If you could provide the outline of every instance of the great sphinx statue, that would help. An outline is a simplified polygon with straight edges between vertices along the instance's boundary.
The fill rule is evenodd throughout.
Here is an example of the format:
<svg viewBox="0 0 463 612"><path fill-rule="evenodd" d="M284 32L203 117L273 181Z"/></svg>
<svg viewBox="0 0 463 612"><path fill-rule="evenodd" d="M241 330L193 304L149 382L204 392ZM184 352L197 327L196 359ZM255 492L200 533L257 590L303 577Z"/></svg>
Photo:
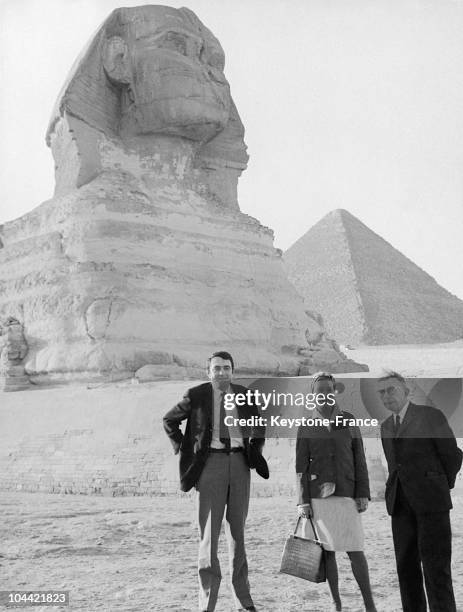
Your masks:
<svg viewBox="0 0 463 612"><path fill-rule="evenodd" d="M150 363L159 376L195 376L202 371L205 357L218 347L232 351L243 372L274 374L296 374L331 366L332 372L361 369L342 355L334 342L312 328L318 324L305 313L303 300L286 278L280 251L273 247L273 231L239 209L237 194L238 179L248 162L243 127L224 74L224 53L217 39L190 10L151 5L117 9L105 20L73 66L53 110L46 138L54 156L56 184L54 196L27 214L1 227L0 265L4 281L0 289L0 313L16 313L23 321L29 349L25 363L27 372L38 379L98 376L110 373L129 374ZM320 344L306 341L308 327L311 336L323 338Z"/></svg>

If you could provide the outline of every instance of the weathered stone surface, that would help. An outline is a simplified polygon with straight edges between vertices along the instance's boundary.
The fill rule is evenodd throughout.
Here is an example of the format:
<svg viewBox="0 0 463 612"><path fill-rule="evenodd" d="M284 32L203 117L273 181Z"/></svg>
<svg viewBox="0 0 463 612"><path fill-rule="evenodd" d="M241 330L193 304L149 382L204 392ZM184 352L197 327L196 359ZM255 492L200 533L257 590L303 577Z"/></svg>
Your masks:
<svg viewBox="0 0 463 612"><path fill-rule="evenodd" d="M304 298L307 306L322 312L327 331L341 342L350 343L381 344L429 343L450 341L463 337L463 302L440 286L434 279L352 215L344 210L335 210L327 215L283 254L289 277Z"/></svg>
<svg viewBox="0 0 463 612"><path fill-rule="evenodd" d="M104 170L124 169L141 175L151 168L169 183L173 175L187 182L194 182L197 190L229 207L238 208L236 192L238 178L248 161L244 139L244 129L230 94L230 88L223 71L225 60L221 44L189 9L150 5L129 9L117 9L106 20L76 62L58 98L47 132L47 141L52 149L56 165L56 194L63 194L90 181Z"/></svg>
<svg viewBox="0 0 463 612"><path fill-rule="evenodd" d="M195 490L187 494L180 492L178 477L178 456L173 454L171 445L162 427L162 417L166 410L176 404L193 382L168 381L133 385L126 381L113 385L87 385L76 384L62 385L32 394L24 392L12 394L0 406L0 490L60 493L118 495L195 495ZM253 470L251 494L255 496L295 495L295 439L266 439L264 454L269 464L272 477L267 481L259 478ZM372 496L382 495L386 475L380 441L365 437L364 441L369 465ZM354 400L357 406L361 405L361 399L356 393Z"/></svg>
<svg viewBox="0 0 463 612"><path fill-rule="evenodd" d="M156 366L149 375L198 372L211 350L222 348L232 351L242 372L298 374L302 356L284 354L282 346L308 347L308 343L335 349L337 367L346 372L356 368L325 335L316 319L304 312L303 301L286 278L280 253L273 246L273 233L255 219L240 212L236 195L238 178L247 163L244 131L223 72L224 54L218 41L190 10L156 6L115 10L100 28L74 66L59 96L46 136L57 165L55 198L1 228L0 271L0 312L14 312L24 323L29 349L25 368L34 376L57 377L90 376L115 372L129 376L147 364ZM316 370L310 355L305 358L306 369Z"/></svg>
<svg viewBox="0 0 463 612"><path fill-rule="evenodd" d="M16 391L29 387L29 380L25 372L23 361L28 351L28 346L23 333L23 326L16 318L9 316L0 324L0 389L4 391Z"/></svg>

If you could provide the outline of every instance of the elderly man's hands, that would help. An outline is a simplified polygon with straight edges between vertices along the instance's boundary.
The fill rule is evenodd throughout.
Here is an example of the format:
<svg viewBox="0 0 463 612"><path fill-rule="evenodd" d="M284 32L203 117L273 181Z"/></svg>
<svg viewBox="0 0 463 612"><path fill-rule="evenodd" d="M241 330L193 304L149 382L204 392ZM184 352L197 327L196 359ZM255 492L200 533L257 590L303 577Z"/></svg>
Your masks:
<svg viewBox="0 0 463 612"><path fill-rule="evenodd" d="M366 511L367 510L369 501L368 498L356 498L355 500L358 512L361 513Z"/></svg>
<svg viewBox="0 0 463 612"><path fill-rule="evenodd" d="M298 505L298 516L307 519L312 517L313 516L313 512L312 508L310 504L300 504L302 505Z"/></svg>

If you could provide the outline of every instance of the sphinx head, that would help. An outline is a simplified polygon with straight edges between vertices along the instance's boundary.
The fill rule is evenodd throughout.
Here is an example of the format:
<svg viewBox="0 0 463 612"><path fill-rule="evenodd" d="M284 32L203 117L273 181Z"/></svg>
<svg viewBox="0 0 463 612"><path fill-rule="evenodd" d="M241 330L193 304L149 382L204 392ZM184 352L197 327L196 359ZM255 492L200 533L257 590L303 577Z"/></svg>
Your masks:
<svg viewBox="0 0 463 612"><path fill-rule="evenodd" d="M231 97L229 85L224 75L224 53L217 39L189 9L150 5L141 7L116 9L102 25L73 67L57 101L47 133L47 142L52 147L57 167L57 192L67 187L70 179L77 187L89 181L101 171L102 160L98 150L101 135L132 145L139 140L146 148L150 138L174 137L193 143L194 160L192 164L212 189L224 180L213 173L233 175L236 182L248 159L244 142L244 130ZM77 175L69 165L73 158L77 160Z"/></svg>
<svg viewBox="0 0 463 612"><path fill-rule="evenodd" d="M133 10L122 9L114 12L103 26L101 57L102 66L110 84L114 87L120 98L120 131L122 135L155 133L186 137L198 142L206 142L223 130L229 121L231 101L229 86L224 74L224 53L217 40L189 10L158 6L148 6Z"/></svg>

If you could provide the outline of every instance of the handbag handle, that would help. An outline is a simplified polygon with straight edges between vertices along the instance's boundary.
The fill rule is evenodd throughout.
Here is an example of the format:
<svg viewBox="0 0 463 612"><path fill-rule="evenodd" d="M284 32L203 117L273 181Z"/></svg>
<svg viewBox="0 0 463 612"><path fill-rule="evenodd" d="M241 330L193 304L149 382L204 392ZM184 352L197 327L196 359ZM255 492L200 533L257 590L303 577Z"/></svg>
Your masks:
<svg viewBox="0 0 463 612"><path fill-rule="evenodd" d="M294 535L296 535L299 525L300 522L302 517L300 516L298 516L298 518L295 529L294 530Z"/></svg>
<svg viewBox="0 0 463 612"><path fill-rule="evenodd" d="M309 518L312 528L315 538L315 542L320 545L322 545L322 543L318 536L315 526L313 522L312 517L309 517ZM302 518L301 516L298 516L298 518L294 532L294 535L296 535L299 525L300 522ZM304 539L311 539L309 538L301 538ZM303 536L299 536L297 537L301 537Z"/></svg>
<svg viewBox="0 0 463 612"><path fill-rule="evenodd" d="M318 536L316 529L311 516L309 516L309 518L313 532L315 537L315 541L319 544L322 545L321 541ZM311 456L309 459L308 476L309 474L309 495L310 493L310 474L311 460ZM294 535L296 534L300 521L302 517L300 515L296 524Z"/></svg>

